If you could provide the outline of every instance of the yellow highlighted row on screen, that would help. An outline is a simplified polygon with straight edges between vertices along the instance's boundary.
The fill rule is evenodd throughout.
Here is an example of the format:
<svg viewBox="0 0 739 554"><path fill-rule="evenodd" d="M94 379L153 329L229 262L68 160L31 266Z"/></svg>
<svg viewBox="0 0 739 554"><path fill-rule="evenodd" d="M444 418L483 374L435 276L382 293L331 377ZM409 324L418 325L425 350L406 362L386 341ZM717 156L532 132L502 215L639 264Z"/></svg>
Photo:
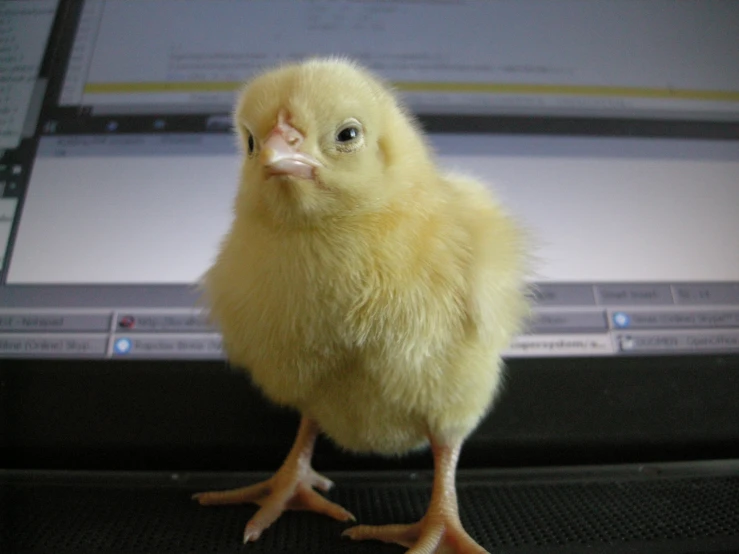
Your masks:
<svg viewBox="0 0 739 554"><path fill-rule="evenodd" d="M499 83L431 82L393 82L397 89L408 92L474 93L505 94L561 95L572 96L648 98L739 102L739 91L675 89L660 88L533 84ZM84 88L84 92L88 94L166 93L187 93L230 92L237 91L244 83L231 81L198 81L192 82L114 82L88 83Z"/></svg>

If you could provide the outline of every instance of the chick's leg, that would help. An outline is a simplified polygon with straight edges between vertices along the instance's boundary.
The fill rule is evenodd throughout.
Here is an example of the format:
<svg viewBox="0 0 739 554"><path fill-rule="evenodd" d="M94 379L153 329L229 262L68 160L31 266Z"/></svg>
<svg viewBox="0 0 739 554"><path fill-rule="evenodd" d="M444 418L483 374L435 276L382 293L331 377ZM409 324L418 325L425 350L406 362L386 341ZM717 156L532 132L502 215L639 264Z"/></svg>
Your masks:
<svg viewBox="0 0 739 554"><path fill-rule="evenodd" d="M266 481L254 485L230 490L199 493L192 496L202 505L211 505L255 503L261 507L247 524L244 533L244 543L257 540L264 530L274 523L285 510L295 510L312 511L327 515L340 521L356 520L352 514L340 506L330 501L315 491L314 487L326 492L334 485L330 480L314 471L310 465L315 441L318 434L318 425L311 419L304 417L301 421L298 434L290 452L280 468L273 477Z"/></svg>
<svg viewBox="0 0 739 554"><path fill-rule="evenodd" d="M408 525L389 525L377 526L359 525L346 530L343 534L354 540L376 540L399 544L408 548L407 554L453 553L458 554L483 554L487 552L471 538L463 528L459 518L455 480L456 468L462 441L449 444L439 443L431 440L435 469L431 500L426 513L420 522Z"/></svg>

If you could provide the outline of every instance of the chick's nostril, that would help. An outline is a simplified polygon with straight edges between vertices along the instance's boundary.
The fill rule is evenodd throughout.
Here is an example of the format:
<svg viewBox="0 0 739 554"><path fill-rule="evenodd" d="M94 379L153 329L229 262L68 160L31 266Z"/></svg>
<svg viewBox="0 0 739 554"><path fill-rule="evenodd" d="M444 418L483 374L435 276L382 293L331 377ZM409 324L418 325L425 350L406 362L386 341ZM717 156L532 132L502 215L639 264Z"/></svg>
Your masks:
<svg viewBox="0 0 739 554"><path fill-rule="evenodd" d="M279 133L287 144L294 148L299 146L303 142L304 138L303 134L295 127L291 124L289 113L283 109L278 113L277 122L272 133Z"/></svg>

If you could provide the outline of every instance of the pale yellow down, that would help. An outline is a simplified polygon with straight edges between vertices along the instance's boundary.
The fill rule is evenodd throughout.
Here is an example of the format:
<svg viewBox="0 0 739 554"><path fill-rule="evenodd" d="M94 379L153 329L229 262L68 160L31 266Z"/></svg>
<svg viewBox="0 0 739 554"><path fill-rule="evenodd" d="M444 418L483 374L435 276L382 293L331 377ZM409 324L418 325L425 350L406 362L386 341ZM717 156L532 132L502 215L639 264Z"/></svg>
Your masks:
<svg viewBox="0 0 739 554"><path fill-rule="evenodd" d="M488 410L502 379L499 354L519 327L526 312L523 279L525 257L521 231L485 187L470 179L440 172L420 130L382 82L346 60L326 59L282 67L258 76L245 87L234 115L244 158L233 223L204 282L206 298L232 364L246 369L268 398L314 418L327 435L345 449L393 454L425 445L430 434L442 442L465 439ZM288 110L292 124L306 136L302 149L323 163L315 181L266 177L259 163L258 147L275 124L279 109ZM363 130L363 145L348 153L335 142L337 128L349 118L356 118ZM256 153L247 155L248 133L254 134Z"/></svg>

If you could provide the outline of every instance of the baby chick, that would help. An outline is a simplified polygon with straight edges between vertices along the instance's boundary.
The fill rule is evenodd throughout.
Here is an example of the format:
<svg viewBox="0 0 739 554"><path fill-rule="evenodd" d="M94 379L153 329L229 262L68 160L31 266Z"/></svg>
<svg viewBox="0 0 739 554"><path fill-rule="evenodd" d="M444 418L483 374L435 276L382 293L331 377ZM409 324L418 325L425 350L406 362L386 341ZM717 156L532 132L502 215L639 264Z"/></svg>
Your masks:
<svg viewBox="0 0 739 554"><path fill-rule="evenodd" d="M349 512L313 490L327 491L333 484L310 467L314 441L321 431L346 450L394 455L431 445L435 470L431 501L425 516L413 525L355 526L344 532L353 539L376 539L408 546L413 553L428 553L444 546L458 552L485 552L462 528L457 509L455 474L461 445L490 407L501 380L500 353L519 326L527 309L523 283L524 254L520 231L486 189L474 180L441 172L416 123L381 80L351 62L332 58L282 66L255 77L242 92L233 117L243 151L240 186L234 205L235 217L214 263L205 276L204 287L213 320L220 327L229 361L247 370L268 399L299 410L303 417L294 446L279 471L268 481L243 488L194 495L202 505L253 502L262 506L245 527L244 542L256 540L286 509L312 510L343 521L355 519Z"/></svg>

